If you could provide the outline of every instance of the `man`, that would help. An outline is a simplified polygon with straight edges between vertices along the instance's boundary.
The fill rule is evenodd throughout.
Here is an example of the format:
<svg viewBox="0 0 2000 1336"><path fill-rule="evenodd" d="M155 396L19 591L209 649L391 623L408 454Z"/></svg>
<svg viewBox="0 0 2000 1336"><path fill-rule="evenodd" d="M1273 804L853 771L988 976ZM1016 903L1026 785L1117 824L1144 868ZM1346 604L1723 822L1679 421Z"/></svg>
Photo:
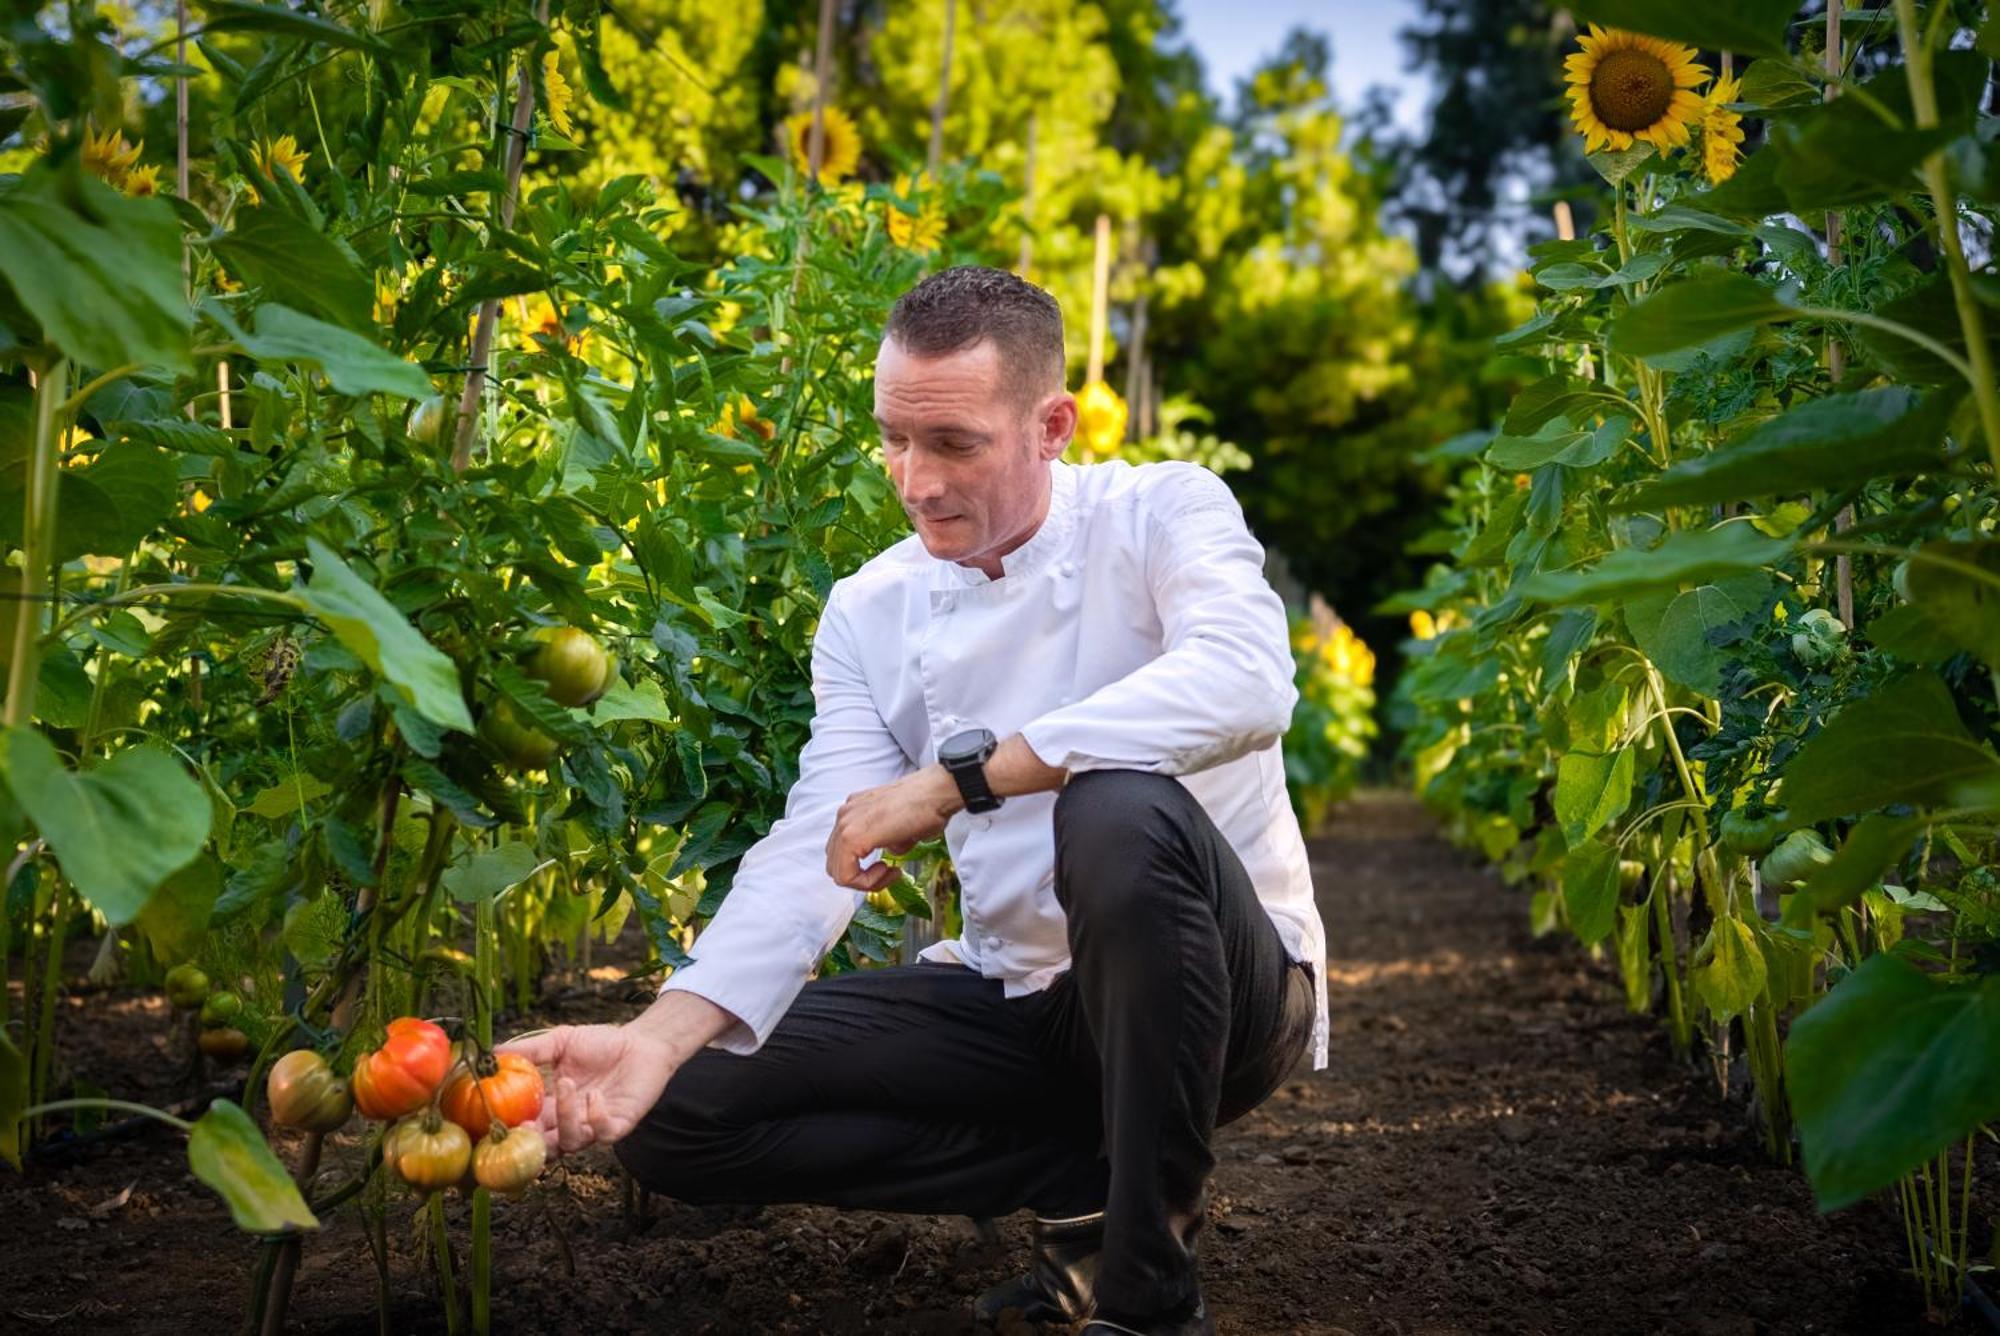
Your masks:
<svg viewBox="0 0 2000 1336"><path fill-rule="evenodd" d="M813 643L815 718L783 819L744 857L729 898L649 1010L628 1024L562 1027L510 1046L555 1072L540 1123L556 1154L607 1141L641 1184L698 1203L810 1202L898 1211L989 1215L1035 1210L1033 1269L974 1305L984 1319L1013 1307L1033 1319L1094 1319L1086 1333L1212 1332L1194 1261L1213 1129L1260 1103L1311 1045L1315 1067L1325 1066L1324 940L1278 746L1295 702L1286 620L1232 495L1214 475L1189 464L1071 466L1060 461L1077 419L1065 387L1062 315L1050 295L1004 271L964 266L929 276L895 305L876 364L876 406L886 465L916 532L834 586ZM867 893L899 874L875 858L944 832L962 888L964 935L928 948L919 963L805 981Z"/></svg>

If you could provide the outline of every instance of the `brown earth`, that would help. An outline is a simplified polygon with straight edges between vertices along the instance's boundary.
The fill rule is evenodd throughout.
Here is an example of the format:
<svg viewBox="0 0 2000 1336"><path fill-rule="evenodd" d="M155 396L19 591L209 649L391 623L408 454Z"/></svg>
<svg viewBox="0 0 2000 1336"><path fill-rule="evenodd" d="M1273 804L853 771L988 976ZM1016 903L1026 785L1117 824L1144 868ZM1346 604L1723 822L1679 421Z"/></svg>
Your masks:
<svg viewBox="0 0 2000 1336"><path fill-rule="evenodd" d="M1332 947L1333 1063L1325 1072L1301 1071L1262 1108L1220 1133L1211 1228L1204 1241L1206 1285L1225 1334L1696 1333L1700 1336L1925 1331L1893 1208L1877 1201L1821 1218L1798 1171L1767 1159L1742 1099L1721 1099L1711 1071L1675 1061L1654 1022L1625 1015L1613 972L1568 944L1530 939L1522 898L1436 838L1419 809L1400 795L1369 795L1345 807L1312 851ZM613 1161L597 1153L550 1174L536 1199L496 1205L496 1332L941 1333L965 1330L969 1297L1019 1267L1026 1220L1002 1221L1000 1244L980 1243L965 1221L784 1207L720 1212L655 1201L645 1224L628 1222ZM31 1159L25 1178L0 1170L0 1331L226 1333L240 1325L255 1252L187 1169L176 1138L162 1133ZM62 1042L77 1072L117 1095L170 1098L165 1013L159 999L114 993L74 999ZM289 1329L312 1334L376 1331L376 1267L351 1208L306 1245ZM419 1216L402 1198L391 1204L388 1330L401 1334L445 1329L416 1245ZM515 1025L629 1015L630 988L601 982ZM329 1154L351 1160L360 1150L353 1123ZM1994 1216L1990 1186L1974 1221Z"/></svg>

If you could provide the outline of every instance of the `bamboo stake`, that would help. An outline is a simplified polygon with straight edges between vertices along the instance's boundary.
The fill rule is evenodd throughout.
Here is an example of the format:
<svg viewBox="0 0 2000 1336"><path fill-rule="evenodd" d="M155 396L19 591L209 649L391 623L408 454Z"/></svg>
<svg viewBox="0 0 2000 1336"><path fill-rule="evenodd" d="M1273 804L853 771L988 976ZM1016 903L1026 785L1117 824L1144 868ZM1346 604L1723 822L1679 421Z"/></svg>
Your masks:
<svg viewBox="0 0 2000 1336"><path fill-rule="evenodd" d="M485 388L501 299L491 297L482 303L468 360L469 370L455 421L454 446L451 461L454 472L463 473L471 463L477 409ZM503 231L510 227L515 212L534 107L533 60L523 58L505 158L505 187L498 208L498 229ZM546 28L548 22L549 0L537 0L536 21Z"/></svg>
<svg viewBox="0 0 2000 1336"><path fill-rule="evenodd" d="M816 182L824 157L825 133L825 114L831 77L831 51L834 22L834 0L821 0L816 39L814 107L808 143L808 176Z"/></svg>
<svg viewBox="0 0 2000 1336"><path fill-rule="evenodd" d="M1128 405L1138 406L1141 402L1146 371L1146 342L1148 330L1149 293L1143 282L1134 306L1131 345L1129 352L1124 396ZM1156 245L1149 237L1140 248L1142 264L1149 277L1156 253ZM1135 414L1128 417L1128 439L1142 439L1145 434Z"/></svg>
<svg viewBox="0 0 2000 1336"><path fill-rule="evenodd" d="M1827 80L1823 99L1829 102L1839 95L1838 79L1844 68L1842 28L1843 0L1827 0L1824 66ZM1837 553L1835 565L1837 614L1844 626L1851 628L1854 622L1851 554ZM1842 244L1843 216L1839 210L1830 210L1826 217L1828 267L1837 268L1844 263ZM1845 349L1838 335L1830 330L1827 337L1827 359L1830 378L1836 385L1845 377ZM1846 530L1855 520L1852 504L1839 511L1833 523L1836 533Z"/></svg>
<svg viewBox="0 0 2000 1336"><path fill-rule="evenodd" d="M948 110L957 0L944 0L944 22L939 90L933 109L927 162L930 176L934 183L938 178L942 157L944 122Z"/></svg>
<svg viewBox="0 0 2000 1336"><path fill-rule="evenodd" d="M1107 333L1109 268L1110 264L1110 217L1101 212L1096 219L1094 268L1088 368L1086 383L1103 380L1104 348Z"/></svg>
<svg viewBox="0 0 2000 1336"><path fill-rule="evenodd" d="M1037 142L1038 116L1031 112L1027 121L1024 164L1022 208L1023 229L1016 272L1024 279L1029 276L1033 256L1034 240L1035 168Z"/></svg>

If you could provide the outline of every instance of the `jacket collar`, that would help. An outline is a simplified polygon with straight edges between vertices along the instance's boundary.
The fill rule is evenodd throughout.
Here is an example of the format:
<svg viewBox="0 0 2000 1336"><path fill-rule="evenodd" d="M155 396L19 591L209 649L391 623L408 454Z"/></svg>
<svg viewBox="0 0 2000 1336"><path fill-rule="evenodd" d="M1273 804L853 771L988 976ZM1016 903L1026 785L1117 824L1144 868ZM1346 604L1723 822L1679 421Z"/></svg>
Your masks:
<svg viewBox="0 0 2000 1336"><path fill-rule="evenodd" d="M1050 499L1047 513L1042 523L1023 545L1001 559L1003 578L1025 576L1048 565L1064 548L1074 527L1076 509L1077 467L1058 458L1050 464ZM943 570L943 581L948 588L979 588L997 584L976 568L933 558L933 564Z"/></svg>

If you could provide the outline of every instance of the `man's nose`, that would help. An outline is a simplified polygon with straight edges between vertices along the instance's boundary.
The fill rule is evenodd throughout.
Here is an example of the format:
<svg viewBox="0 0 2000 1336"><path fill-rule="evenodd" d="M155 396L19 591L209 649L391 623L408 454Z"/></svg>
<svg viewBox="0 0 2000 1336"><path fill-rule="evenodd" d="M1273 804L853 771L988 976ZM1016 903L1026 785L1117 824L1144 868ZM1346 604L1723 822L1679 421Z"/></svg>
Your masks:
<svg viewBox="0 0 2000 1336"><path fill-rule="evenodd" d="M901 462L900 488L904 502L913 504L934 499L944 494L944 472L923 450L913 448L905 453Z"/></svg>

